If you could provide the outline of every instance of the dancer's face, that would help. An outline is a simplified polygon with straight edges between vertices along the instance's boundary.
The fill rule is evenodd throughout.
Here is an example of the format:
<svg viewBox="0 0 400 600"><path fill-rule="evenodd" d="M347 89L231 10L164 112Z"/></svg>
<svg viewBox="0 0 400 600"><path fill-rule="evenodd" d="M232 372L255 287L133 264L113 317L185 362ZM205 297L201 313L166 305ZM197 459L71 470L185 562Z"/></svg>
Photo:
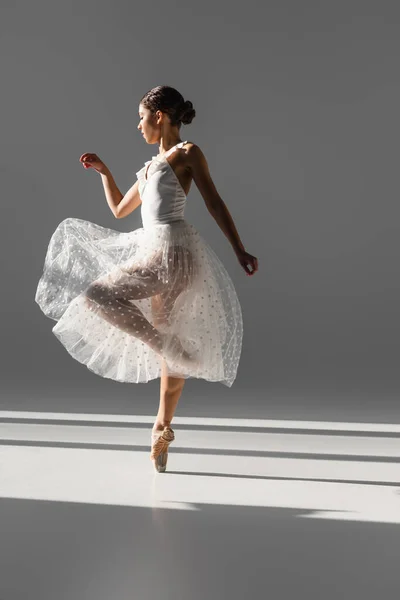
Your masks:
<svg viewBox="0 0 400 600"><path fill-rule="evenodd" d="M138 128L147 143L157 143L160 133L160 124L157 124L157 120L161 113L162 112L158 111L154 114L151 113L151 111L140 104L138 109L139 115L139 121Z"/></svg>

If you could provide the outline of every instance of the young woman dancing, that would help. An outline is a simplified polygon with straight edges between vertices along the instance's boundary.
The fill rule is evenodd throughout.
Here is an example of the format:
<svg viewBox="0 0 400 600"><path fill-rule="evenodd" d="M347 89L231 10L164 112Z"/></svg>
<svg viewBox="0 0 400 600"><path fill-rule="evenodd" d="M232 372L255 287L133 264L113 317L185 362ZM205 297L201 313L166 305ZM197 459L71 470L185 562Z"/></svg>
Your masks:
<svg viewBox="0 0 400 600"><path fill-rule="evenodd" d="M109 169L95 153L85 153L79 159L84 169L93 169L100 174L107 202L114 216L119 219L126 217L140 205L143 226L126 233L107 228L82 219L67 218L58 225L50 240L35 299L45 315L57 321L52 331L72 356L98 375L122 382L142 383L160 377L160 403L151 438L151 458L158 473L166 470L169 444L175 439L171 424L186 378L195 377L231 386L235 380L242 347L243 326L241 308L234 285L222 262L192 224L185 220L184 211L192 180L196 184L209 211L231 244L240 264L250 277L258 270L258 259L245 251L231 216L212 180L204 153L195 143L181 140L181 124L190 124L196 114L193 105L171 86L159 86L147 92L140 101L138 129L148 144L158 144L159 152L136 173L136 181L125 195L121 193Z"/></svg>

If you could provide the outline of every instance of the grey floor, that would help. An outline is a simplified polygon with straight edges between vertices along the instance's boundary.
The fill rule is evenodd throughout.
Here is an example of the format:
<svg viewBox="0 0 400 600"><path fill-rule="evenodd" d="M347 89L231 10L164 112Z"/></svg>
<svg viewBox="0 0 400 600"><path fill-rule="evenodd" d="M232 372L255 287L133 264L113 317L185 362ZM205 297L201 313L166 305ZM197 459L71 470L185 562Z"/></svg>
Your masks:
<svg viewBox="0 0 400 600"><path fill-rule="evenodd" d="M400 424L372 422L178 416L173 423L177 439L171 447L167 474L156 474L149 459L149 440L153 415L0 410L1 502L0 600L86 600L121 599L154 600L162 598L181 600L263 598L373 599L392 596L400 584Z"/></svg>

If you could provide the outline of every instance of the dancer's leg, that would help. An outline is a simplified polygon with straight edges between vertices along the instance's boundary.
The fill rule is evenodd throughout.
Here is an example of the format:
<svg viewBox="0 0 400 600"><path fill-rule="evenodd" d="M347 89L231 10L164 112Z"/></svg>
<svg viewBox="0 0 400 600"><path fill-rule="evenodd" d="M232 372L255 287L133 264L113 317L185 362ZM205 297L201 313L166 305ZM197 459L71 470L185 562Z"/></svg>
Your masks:
<svg viewBox="0 0 400 600"><path fill-rule="evenodd" d="M171 423L180 397L185 383L185 378L169 376L167 367L165 362L163 359L162 368L162 373L160 383L160 398L159 407L155 422L153 427L153 431L161 431L165 426L169 426Z"/></svg>
<svg viewBox="0 0 400 600"><path fill-rule="evenodd" d="M141 340L148 345L160 355L163 343L163 336L145 317L139 307L128 301L143 298L150 297L158 293L163 285L155 274L152 278L148 278L145 283L132 277L132 282L124 284L121 290L121 285L111 285L105 282L93 282L85 292L89 308L100 312L102 317L113 325Z"/></svg>
<svg viewBox="0 0 400 600"><path fill-rule="evenodd" d="M100 312L101 316L115 326L148 344L154 351L161 355L165 337L157 328L158 324L168 324L168 317L178 296L190 282L191 262L186 258L186 269L178 263L175 271L175 263L168 278L170 282L164 282L160 277L157 262L144 266L134 266L128 271L123 272L121 277L111 274L92 283L88 288L85 293L89 307ZM152 299L153 321L156 326L148 321L138 306L129 300L137 300L150 297ZM181 354L182 358L190 361L190 356L181 345L178 339L174 339L174 345L175 351ZM176 259L179 248L171 249L170 254L171 260Z"/></svg>
<svg viewBox="0 0 400 600"><path fill-rule="evenodd" d="M166 363L163 359L162 364L162 370L160 382L160 397L158 413L153 428L153 432L163 430L164 427L170 425L176 409L186 379L176 375L170 377ZM180 292L176 285L170 293L161 293L151 298L152 305L153 321L156 327L164 327L169 325L169 317L174 303Z"/></svg>

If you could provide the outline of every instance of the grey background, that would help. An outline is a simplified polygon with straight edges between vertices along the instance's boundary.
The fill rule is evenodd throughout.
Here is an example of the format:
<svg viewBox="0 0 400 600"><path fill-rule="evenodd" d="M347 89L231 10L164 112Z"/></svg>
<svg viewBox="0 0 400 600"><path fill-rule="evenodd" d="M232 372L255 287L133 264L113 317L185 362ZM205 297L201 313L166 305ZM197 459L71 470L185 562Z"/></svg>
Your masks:
<svg viewBox="0 0 400 600"><path fill-rule="evenodd" d="M259 258L259 273L247 277L193 184L185 214L220 256L235 283L244 314L243 354L233 388L200 380L187 380L176 415L354 421L399 422L398 137L400 14L398 3L381 1L257 1L145 2L126 1L66 2L2 2L0 17L1 127L1 338L0 409L38 411L30 426L41 422L40 412L156 414L160 380L143 385L123 384L99 377L71 358L51 332L52 325L33 300L50 238L59 222L68 216L85 219L126 232L141 225L139 209L124 220L115 220L106 203L99 175L83 169L77 160L83 152L96 152L105 160L123 192L133 184L135 173L155 152L137 133L139 99L148 89L160 84L172 85L193 102L197 115L192 124L182 129L182 138L196 142L206 155L216 185L232 214L246 249ZM257 598L292 599L389 598L399 586L399 530L395 523L346 521L318 518L318 496L309 485L310 509L297 508L272 507L267 492L263 508L198 503L196 511L145 508L34 498L36 480L43 476L41 462L20 484L28 493L6 498L3 467L9 454L0 454L0 486L2 541L0 545L0 596L2 600L136 599L173 598L177 600ZM274 488L287 482L313 482L312 463L289 477L268 472L278 455L295 460L305 455L337 465L337 480L319 480L322 487L331 485L333 498L342 492L372 498L387 485L398 495L398 482L379 479L379 466L397 457L316 455L299 428L297 452L265 453L265 480ZM49 446L95 452L100 475L104 451L116 450L98 424L88 420L86 442L0 441L17 447L15 456L31 456ZM355 460L371 466L368 482L346 480L346 466ZM126 470L127 486L148 486L149 464ZM173 475L154 480L154 491L162 497L178 479ZM79 479L65 456L57 474L76 484ZM171 471L177 468L179 453L171 451ZM201 480L212 491L216 479L211 476ZM238 480L244 488L252 477L243 473ZM106 421L108 436L119 425ZM344 429L338 435L374 435L364 431L348 434ZM135 439L125 451L136 456ZM207 435L220 435L216 426Z"/></svg>
<svg viewBox="0 0 400 600"><path fill-rule="evenodd" d="M172 85L193 103L198 115L190 126L182 126L182 137L198 144L206 155L214 182L231 212L244 245L259 261L259 273L247 278L227 240L211 217L193 183L185 214L218 253L234 281L243 310L244 332L241 362L233 388L194 379L187 381L177 414L279 418L399 421L399 211L398 201L399 9L395 2L254 2L175 2L8 3L2 8L0 50L2 92L1 161L2 200L1 409L134 413L154 414L158 401L159 379L144 385L123 384L100 378L72 359L50 331L55 322L46 318L33 300L49 240L59 221L72 216L124 231L141 226L140 209L123 220L115 220L106 203L99 174L85 171L77 161L83 152L96 152L107 163L123 193L131 186L140 167L159 149L145 144L137 129L139 100L146 91L159 84Z"/></svg>

